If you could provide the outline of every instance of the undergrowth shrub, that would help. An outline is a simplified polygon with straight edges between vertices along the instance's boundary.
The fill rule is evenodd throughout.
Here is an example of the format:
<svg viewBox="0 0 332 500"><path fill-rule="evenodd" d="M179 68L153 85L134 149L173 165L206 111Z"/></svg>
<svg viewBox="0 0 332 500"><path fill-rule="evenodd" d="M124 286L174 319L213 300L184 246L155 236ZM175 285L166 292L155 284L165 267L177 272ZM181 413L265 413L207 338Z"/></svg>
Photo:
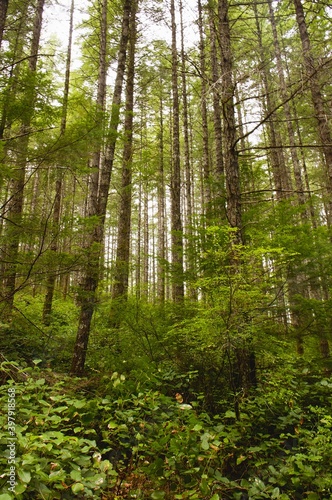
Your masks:
<svg viewBox="0 0 332 500"><path fill-rule="evenodd" d="M138 380L130 379L116 372L91 379L72 379L55 374L50 370L26 369L24 378L17 377L0 388L1 407L7 408L9 389L16 394L15 422L16 426L16 497L8 491L8 424L6 412L1 415L2 432L0 443L3 450L0 460L1 467L0 500L92 498L97 499L156 499L237 500L270 498L284 500L291 499L328 500L332 493L332 482L329 465L332 452L331 431L331 378L319 376L313 367L293 364L287 374L282 370L267 375L263 384L241 400L239 420L231 404L215 415L201 410L200 394L190 394L183 390L198 374L190 372L181 377L169 371L155 373L156 386L146 386ZM2 369L9 370L8 364L3 364ZM171 383L175 392L171 396Z"/></svg>

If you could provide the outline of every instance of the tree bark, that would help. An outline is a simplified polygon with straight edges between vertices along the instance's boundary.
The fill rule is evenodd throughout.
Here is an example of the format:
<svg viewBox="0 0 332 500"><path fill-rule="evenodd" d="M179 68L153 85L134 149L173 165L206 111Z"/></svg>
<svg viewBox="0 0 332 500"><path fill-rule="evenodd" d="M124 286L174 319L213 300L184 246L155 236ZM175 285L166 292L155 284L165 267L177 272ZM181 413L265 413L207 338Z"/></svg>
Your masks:
<svg viewBox="0 0 332 500"><path fill-rule="evenodd" d="M128 53L128 60L126 86L126 98L125 111L124 134L125 142L124 146L122 164L122 175L120 195L120 209L118 223L117 250L112 297L114 299L122 299L127 300L128 294L130 255L131 221L132 199L132 165L133 143L133 128L134 94L135 61L136 39L136 10L134 7L131 14L130 27L130 35ZM137 1L133 3L137 6Z"/></svg>
<svg viewBox="0 0 332 500"><path fill-rule="evenodd" d="M200 108L202 117L202 145L203 149L202 160L202 167L204 183L204 195L205 205L204 209L206 224L209 225L209 220L211 220L211 191L210 187L211 183L210 174L209 147L208 119L207 116L207 96L206 73L206 66L205 43L203 29L203 20L201 0L198 0L198 17L199 39L200 70L201 74L201 104Z"/></svg>
<svg viewBox="0 0 332 500"><path fill-rule="evenodd" d="M98 200L91 204L89 216L98 219L86 240L86 264L84 269L79 292L80 314L79 323L71 366L71 373L77 376L83 375L93 313L95 309L97 298L97 289L100 278L100 265L103 246L103 238L109 189L119 126L121 97L126 64L127 50L129 35L130 16L133 5L132 0L125 0L124 5L118 57L118 63L113 96L110 122L108 131L105 157L101 167L98 194Z"/></svg>
<svg viewBox="0 0 332 500"><path fill-rule="evenodd" d="M304 186L302 176L300 161L297 153L295 135L292 124L293 119L289 102L288 97L287 87L284 75L282 56L274 13L272 2L272 0L268 0L269 13L273 36L278 76L280 84L280 92L282 100L284 103L283 107L286 119L287 128L292 162L297 195L299 204L303 205L306 201L304 193ZM306 213L304 213L305 219L306 217Z"/></svg>
<svg viewBox="0 0 332 500"><path fill-rule="evenodd" d="M2 42L4 29L5 27L7 13L8 5L8 0L0 0L0 49Z"/></svg>
<svg viewBox="0 0 332 500"><path fill-rule="evenodd" d="M10 199L7 208L7 217L6 238L10 242L6 250L6 254L8 265L5 271L4 284L4 295L6 303L6 311L5 315L10 319L12 311L16 289L16 283L17 265L20 240L24 198L25 177L29 140L29 134L34 111L36 96L35 81L37 69L38 51L42 25L42 18L45 0L38 0L34 20L28 67L30 79L26 92L27 98L27 111L23 117L20 132L21 137L17 139L16 174L11 180Z"/></svg>
<svg viewBox="0 0 332 500"><path fill-rule="evenodd" d="M225 219L225 177L223 157L222 128L222 111L220 101L219 84L220 74L218 64L216 37L216 29L214 21L214 11L210 0L208 13L209 15L210 37L210 48L211 70L212 84L213 106L214 141L215 153L215 160L214 177L217 185L213 188L213 199L215 210L214 215L220 222Z"/></svg>
<svg viewBox="0 0 332 500"><path fill-rule="evenodd" d="M158 231L157 244L158 248L157 253L157 292L158 298L161 303L165 303L165 258L166 260L165 245L166 232L165 223L165 189L164 166L164 134L163 93L162 87L163 81L162 74L161 72L160 79L159 114L159 157L158 180L157 190L158 204Z"/></svg>
<svg viewBox="0 0 332 500"><path fill-rule="evenodd" d="M171 0L172 41L172 88L173 110L173 136L172 167L171 190L171 205L172 259L172 293L174 302L179 302L183 301L184 295L183 268L183 233L181 213L181 176L180 153L180 132L179 109L178 80L178 62L176 32L175 5L174 0Z"/></svg>
<svg viewBox="0 0 332 500"><path fill-rule="evenodd" d="M60 130L60 136L64 136L66 129L70 79L71 59L72 48L73 30L74 6L74 0L71 3L70 14L69 33L68 42L66 66L64 89L62 107L62 116ZM63 184L63 172L58 167L56 177L55 192L55 196L53 208L53 215L52 242L50 248L51 252L53 252L55 257L58 250L59 242L59 230L61 211ZM46 286L46 293L43 310L43 322L46 326L50 324L55 286L57 274L56 272L51 271L48 276Z"/></svg>
<svg viewBox="0 0 332 500"><path fill-rule="evenodd" d="M281 200L290 197L292 186L289 171L286 164L284 152L282 145L281 136L277 122L272 120L273 113L272 111L276 108L276 104L273 100L270 83L271 79L269 69L266 63L266 52L263 43L263 39L256 1L255 1L253 5L255 17L260 59L260 71L262 75L262 84L266 102L266 114L270 117L267 122L267 128L269 140L271 146L270 153L270 158L275 191L277 200Z"/></svg>
<svg viewBox="0 0 332 500"><path fill-rule="evenodd" d="M318 77L316 64L311 49L311 44L309 35L304 14L303 6L301 0L293 0L302 47L304 64L306 75L309 80L312 101L318 128L318 132L324 155L326 167L326 186L329 197L328 205L329 207L329 225L331 225L332 219L332 204L331 200L332 192L332 136L328 118L329 114L325 107Z"/></svg>
<svg viewBox="0 0 332 500"><path fill-rule="evenodd" d="M228 0L218 0L218 7L220 34L221 66L221 91L223 124L224 122L223 135L224 165L226 178L227 219L231 227L236 229L236 241L243 244L240 190L240 183L238 154L236 150L236 129L234 99L235 86L232 78L233 72L233 64L231 47L230 30L228 15Z"/></svg>

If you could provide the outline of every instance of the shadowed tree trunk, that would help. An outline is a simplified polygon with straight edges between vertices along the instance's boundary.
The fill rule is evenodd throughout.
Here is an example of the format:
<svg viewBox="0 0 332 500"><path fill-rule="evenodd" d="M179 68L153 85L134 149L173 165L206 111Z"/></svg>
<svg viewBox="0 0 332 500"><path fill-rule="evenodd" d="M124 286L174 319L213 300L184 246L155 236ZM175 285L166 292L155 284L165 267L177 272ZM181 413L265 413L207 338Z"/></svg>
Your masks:
<svg viewBox="0 0 332 500"><path fill-rule="evenodd" d="M28 73L29 79L26 91L26 113L23 114L19 137L16 141L16 147L15 176L12 177L10 188L10 198L7 209L6 239L10 242L6 248L6 256L8 264L5 270L4 285L4 294L7 308L5 314L9 320L12 312L16 286L17 262L18 258L20 238L22 229L21 226L23 211L25 178L31 124L33 119L36 97L36 93L35 82L37 69L38 53L42 24L42 18L45 0L38 0L35 12L29 60L28 65Z"/></svg>
<svg viewBox="0 0 332 500"><path fill-rule="evenodd" d="M276 58L276 62L280 87L280 92L283 103L284 102L283 106L286 119L287 128L292 162L297 195L299 204L302 205L305 203L304 186L302 178L301 166L297 152L296 145L295 134L293 128L293 118L288 98L287 86L285 80L282 60L282 56L276 24L272 2L272 0L268 0L270 20L273 34L274 46L274 50ZM306 213L302 214L307 218L306 217Z"/></svg>
<svg viewBox="0 0 332 500"><path fill-rule="evenodd" d="M210 174L209 149L208 116L207 118L207 96L206 73L206 66L205 43L203 29L203 20L201 0L198 0L198 16L199 38L200 71L201 73L201 105L200 107L202 119L202 140L203 144L202 165L204 184L204 197L205 205L204 209L206 224L209 225L209 221L211 218L211 191L210 187L211 183Z"/></svg>
<svg viewBox="0 0 332 500"><path fill-rule="evenodd" d="M66 130L70 79L71 59L72 48L73 28L74 6L74 0L71 1L70 16L69 34L67 54L65 79L63 100L62 109L62 117L60 129L60 136L64 135ZM55 196L53 208L53 216L52 241L50 249L54 253L55 257L58 250L58 239L61 210L63 183L63 174L60 168L58 168L57 172L55 188ZM43 314L43 322L45 325L49 325L52 311L52 306L57 273L56 271L49 273L46 285L47 290L44 303Z"/></svg>
<svg viewBox="0 0 332 500"><path fill-rule="evenodd" d="M311 49L311 44L309 35L304 14L303 6L301 0L293 0L302 47L304 64L307 78L309 78L309 82L313 106L317 122L318 132L324 155L326 167L326 185L329 198L328 204L329 210L329 225L331 225L332 219L332 203L331 199L332 195L332 136L328 118L329 114L325 108L317 71L316 64Z"/></svg>
<svg viewBox="0 0 332 500"><path fill-rule="evenodd" d="M225 168L226 182L227 219L231 227L237 229L236 236L236 241L243 244L240 191L240 183L238 154L236 150L236 128L234 98L235 86L233 80L233 67L232 54L230 40L230 30L228 16L228 4L227 0L219 0L218 5L218 9L220 28L221 71L221 92L223 123L224 124L223 133L224 167Z"/></svg>
<svg viewBox="0 0 332 500"><path fill-rule="evenodd" d="M0 0L0 47L1 47L5 25L7 13L8 4L8 0Z"/></svg>
<svg viewBox="0 0 332 500"><path fill-rule="evenodd" d="M271 118L274 116L272 110L276 108L276 104L273 99L272 89L270 84L271 78L270 72L266 60L266 51L263 42L263 37L256 2L256 0L253 5L255 15L256 27L260 60L260 72L262 76L262 86L265 94L266 106L266 114L271 117L267 122L267 128L270 146L270 157L274 187L276 191L276 196L279 201L290 196L292 188L289 170L286 164L284 152L281 139L281 134L277 122Z"/></svg>
<svg viewBox="0 0 332 500"><path fill-rule="evenodd" d="M161 303L164 303L165 299L165 261L166 257L165 246L166 233L165 222L165 189L164 166L164 130L163 93L162 86L163 82L162 73L162 68L159 69L161 73L160 78L161 86L160 84L159 107L159 157L158 180L157 194L158 198L158 231L157 244L158 248L157 255L157 292L158 298Z"/></svg>
<svg viewBox="0 0 332 500"><path fill-rule="evenodd" d="M132 173L133 127L134 95L135 60L136 38L136 10L134 6L131 14L127 72L126 87L125 121L124 126L124 138L125 142L124 147L122 163L122 175L120 195L120 207L118 223L117 250L112 298L117 299L121 298L126 300L128 295L129 270L130 258L131 217L132 205ZM133 2L137 5L136 1Z"/></svg>
<svg viewBox="0 0 332 500"><path fill-rule="evenodd" d="M215 165L213 175L217 185L213 187L214 216L217 220L221 221L225 219L225 185L223 155L222 132L222 114L219 89L220 88L219 81L220 76L218 59L217 54L216 37L215 14L211 0L210 0L208 8L210 35L210 49L211 69L212 85L213 107L214 140L215 154Z"/></svg>
<svg viewBox="0 0 332 500"><path fill-rule="evenodd" d="M129 34L130 16L133 4L132 0L125 0L124 4L121 34L118 56L118 63L113 96L111 114L104 161L101 164L101 170L99 180L98 198L96 201L93 193L91 193L93 202L90 203L89 216L92 221L93 228L86 238L86 264L83 271L78 300L80 305L80 315L78 328L72 361L71 373L78 376L82 375L84 368L93 313L95 309L97 297L96 293L100 278L100 266L103 247L104 230L109 189L116 145L120 115L121 96L126 65L127 49ZM96 217L98 222L93 222Z"/></svg>
<svg viewBox="0 0 332 500"><path fill-rule="evenodd" d="M228 0L218 0L219 27L221 58L221 93L223 120L224 127L223 129L224 163L226 179L226 211L229 224L235 231L231 250L230 269L231 276L235 278L239 271L240 262L237 253L236 245L242 245L244 241L240 193L240 179L238 155L236 148L236 130L234 96L235 88L233 80L233 58L231 46L231 37L228 13ZM255 353L250 343L250 339L241 338L241 332L237 330L234 351L235 360L233 369L234 375L231 382L233 386L235 401L235 411L238 419L240 417L238 395L240 390L245 390L256 383L256 372Z"/></svg>
<svg viewBox="0 0 332 500"><path fill-rule="evenodd" d="M172 248L172 288L173 300L180 303L184 297L183 266L183 233L181 213L181 177L180 154L180 132L179 109L178 80L178 62L176 32L175 7L174 0L171 0L172 39L172 83L173 113L173 138L172 165L171 188L171 214Z"/></svg>

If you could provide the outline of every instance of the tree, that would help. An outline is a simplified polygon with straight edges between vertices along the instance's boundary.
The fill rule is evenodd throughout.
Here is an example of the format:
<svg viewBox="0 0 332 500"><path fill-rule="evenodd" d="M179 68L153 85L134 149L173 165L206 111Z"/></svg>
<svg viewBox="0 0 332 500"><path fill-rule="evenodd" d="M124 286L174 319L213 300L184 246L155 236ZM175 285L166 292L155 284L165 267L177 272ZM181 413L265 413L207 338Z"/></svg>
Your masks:
<svg viewBox="0 0 332 500"><path fill-rule="evenodd" d="M113 301L120 298L126 300L128 295L128 290L130 255L131 220L132 204L132 167L133 145L133 127L134 105L134 88L135 66L136 38L136 19L137 1L134 0L132 9L129 29L130 33L129 42L126 81L126 93L124 131L124 145L122 161L122 173L120 197L120 205L118 223L117 252L114 275L114 282L112 294Z"/></svg>
<svg viewBox="0 0 332 500"><path fill-rule="evenodd" d="M38 53L42 24L42 18L45 0L38 0L33 24L32 35L26 80L27 89L26 92L26 112L23 114L20 129L19 136L16 140L16 147L15 172L12 178L10 188L10 197L7 204L6 215L7 224L6 227L6 239L10 242L6 248L6 268L4 272L4 296L6 303L7 310L6 314L9 319L12 311L16 289L16 276L17 264L20 240L20 233L19 229L22 221L24 197L25 179L30 129L34 112L36 97L36 90L35 86L37 70Z"/></svg>
<svg viewBox="0 0 332 500"><path fill-rule="evenodd" d="M1 47L5 25L7 12L8 6L8 0L1 0L0 3L0 47Z"/></svg>
<svg viewBox="0 0 332 500"><path fill-rule="evenodd" d="M180 150L180 130L179 107L178 82L178 65L177 42L177 33L175 11L175 1L171 0L171 18L172 40L172 93L173 105L172 110L173 114L172 163L171 186L171 209L172 253L172 286L173 300L180 303L184 297L183 266L183 233L181 211L181 173Z"/></svg>
<svg viewBox="0 0 332 500"><path fill-rule="evenodd" d="M303 58L306 77L309 81L312 101L317 122L318 132L322 147L326 169L326 187L330 198L332 191L332 137L327 113L325 108L321 89L318 76L319 68L316 63L311 48L311 44L309 35L304 14L303 6L301 0L294 0L294 4L296 16L302 47ZM329 200L329 224L331 224L331 218L332 208L331 203Z"/></svg>
<svg viewBox="0 0 332 500"><path fill-rule="evenodd" d="M112 104L110 122L106 139L106 150L104 159L101 163L98 188L98 195L96 199L96 186L90 186L90 199L94 200L90 204L88 216L91 220L92 228L86 239L86 263L82 275L79 294L80 316L71 368L71 373L79 376L83 373L89 337L91 322L97 299L96 293L100 278L100 266L102 254L106 211L111 177L120 119L120 109L122 89L125 72L129 34L130 19L133 7L133 0L124 0L123 13L120 44L119 43L118 62Z"/></svg>
<svg viewBox="0 0 332 500"><path fill-rule="evenodd" d="M69 32L67 54L65 80L62 107L62 113L60 129L60 136L64 135L66 130L67 122L68 100L69 96L70 76L72 52L73 26L74 12L74 0L71 1L70 15ZM55 195L53 209L53 230L52 241L50 249L56 255L59 245L58 237L61 213L61 208L63 185L63 173L59 167L56 178ZM43 314L43 321L45 325L49 325L52 311L52 307L56 278L56 272L49 272L46 285L47 290L44 303Z"/></svg>

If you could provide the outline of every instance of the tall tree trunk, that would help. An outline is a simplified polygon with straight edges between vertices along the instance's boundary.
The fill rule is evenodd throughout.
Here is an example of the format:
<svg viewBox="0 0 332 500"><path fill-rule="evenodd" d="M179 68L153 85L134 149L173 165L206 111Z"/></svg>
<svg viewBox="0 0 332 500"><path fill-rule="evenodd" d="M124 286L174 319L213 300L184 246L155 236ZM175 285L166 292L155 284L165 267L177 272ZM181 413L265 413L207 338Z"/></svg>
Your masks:
<svg viewBox="0 0 332 500"><path fill-rule="evenodd" d="M228 13L228 0L218 0L218 7L220 35L221 63L221 92L224 132L223 142L224 148L224 163L226 179L226 198L227 206L226 211L229 224L235 231L233 243L240 245L244 243L240 193L240 183L238 154L236 148L236 131L234 97L235 88L233 80L233 59L231 45L231 37ZM236 339L237 345L234 349L236 364L234 368L234 376L231 381L234 391L236 417L239 418L239 403L237 395L240 388L248 389L251 385L256 385L256 374L255 353L249 340L240 337ZM237 253L236 246L232 246L230 263L232 276L236 276L239 271L240 262ZM234 332L237 336L241 336L241 332Z"/></svg>
<svg viewBox="0 0 332 500"><path fill-rule="evenodd" d="M135 275L136 285L136 300L139 301L141 297L141 271L142 249L141 251L142 245L142 181L141 176L142 178L141 171L139 174L138 185L139 183L138 192L137 225L137 234L136 239L137 237L136 254L136 271ZM142 140L141 142L141 151L142 149Z"/></svg>
<svg viewBox="0 0 332 500"><path fill-rule="evenodd" d="M82 375L84 368L93 313L95 309L97 299L96 294L100 278L100 262L103 245L104 230L109 189L119 126L121 97L126 64L127 48L129 33L130 17L133 5L133 0L124 0L121 36L119 47L117 72L115 81L109 129L107 137L106 152L101 168L97 203L91 204L89 217L98 219L93 228L86 239L86 263L80 285L79 299L80 307L80 315L78 328L72 361L71 373L78 376Z"/></svg>
<svg viewBox="0 0 332 500"><path fill-rule="evenodd" d="M220 76L217 52L216 37L216 29L214 21L215 15L211 0L210 0L208 12L209 16L210 38L210 48L211 70L212 84L213 106L214 141L215 151L215 161L214 176L216 183L216 185L213 190L213 199L215 210L214 216L220 221L225 220L225 182L223 157L222 130L222 111L220 102L219 83Z"/></svg>
<svg viewBox="0 0 332 500"><path fill-rule="evenodd" d="M66 66L65 79L62 108L62 116L60 130L60 136L64 136L66 129L70 79L72 45L73 31L74 5L74 0L71 3L70 14L69 31ZM56 254L58 250L59 242L59 230L61 213L61 209L63 185L63 174L60 168L57 168L55 191L55 196L53 208L53 215L52 242L50 248L56 259ZM50 272L47 279L46 288L47 292L46 293L43 310L43 323L49 326L52 310L53 299L57 274L56 270L54 272Z"/></svg>
<svg viewBox="0 0 332 500"><path fill-rule="evenodd" d="M27 97L27 111L23 116L20 133L20 137L17 141L16 172L11 181L11 195L7 210L7 219L6 238L10 242L6 250L8 265L5 272L4 287L4 293L7 309L5 314L10 318L12 311L16 286L17 264L21 231L21 226L23 211L25 179L30 129L34 112L36 94L35 83L37 68L38 53L42 24L42 18L45 0L38 0L34 20L28 67L30 79L26 93Z"/></svg>
<svg viewBox="0 0 332 500"><path fill-rule="evenodd" d="M231 227L237 229L236 235L236 239L239 243L243 243L241 210L239 169L238 154L236 148L236 128L235 115L234 96L235 86L233 80L233 67L228 14L228 0L218 0L218 9L220 28L221 69L221 91L223 122L224 126L223 133L224 167L225 168L226 182L227 218Z"/></svg>
<svg viewBox="0 0 332 500"><path fill-rule="evenodd" d="M281 135L276 120L272 120L273 115L272 111L276 108L276 104L273 100L270 83L271 79L269 69L266 63L266 51L263 44L263 37L258 12L256 0L253 5L255 16L257 34L262 78L262 84L265 95L266 105L266 113L270 117L267 123L267 127L270 145L270 158L274 183L274 188L276 192L277 200L281 200L290 196L292 187L289 171L286 165L284 151L282 146Z"/></svg>
<svg viewBox="0 0 332 500"><path fill-rule="evenodd" d="M181 213L181 176L180 153L180 131L179 108L178 83L178 62L176 32L175 1L171 0L172 43L172 87L173 109L173 139L171 191L171 216L172 248L172 286L173 300L180 303L184 297L183 251L183 233Z"/></svg>
<svg viewBox="0 0 332 500"><path fill-rule="evenodd" d="M195 281L195 276L193 248L193 227L192 186L192 170L189 137L189 122L188 97L186 67L186 59L184 41L183 8L182 0L180 0L180 18L181 40L181 70L183 111L182 115L183 119L183 139L184 167L185 189L183 194L184 200L183 207L186 207L185 215L186 219L185 223L186 231L186 270L189 277L188 290L192 299L196 299L196 289L190 285L190 281ZM206 155L207 162L204 155L203 164L203 170L208 172L208 154ZM208 189L208 183L209 179L207 177L206 189Z"/></svg>
<svg viewBox="0 0 332 500"><path fill-rule="evenodd" d="M128 59L126 85L126 100L125 109L124 138L125 142L124 146L122 164L122 175L120 195L120 207L118 223L117 252L114 277L114 283L112 295L112 299L127 299L128 293L130 254L131 221L132 201L132 164L133 142L133 128L134 94L135 61L136 39L136 9L132 10L130 24L130 35L128 53Z"/></svg>
<svg viewBox="0 0 332 500"><path fill-rule="evenodd" d="M7 13L8 4L8 0L0 0L0 49L1 47L5 25Z"/></svg>
<svg viewBox="0 0 332 500"><path fill-rule="evenodd" d="M204 194L205 204L204 211L207 226L211 217L211 190L210 188L211 184L210 173L209 150L209 135L208 130L207 107L207 96L206 73L206 66L205 43L203 29L203 20L201 0L198 0L198 17L199 39L200 68L201 76L201 104L200 108L202 117L202 137L203 143L202 166L204 182L204 188L205 196Z"/></svg>
<svg viewBox="0 0 332 500"><path fill-rule="evenodd" d="M145 181L144 186L143 213L143 257L142 262L143 266L143 282L142 293L147 299L149 296L149 254L150 242L149 219L149 195L147 183Z"/></svg>
<svg viewBox="0 0 332 500"><path fill-rule="evenodd" d="M304 186L302 178L301 166L297 152L296 145L295 134L293 128L293 119L289 102L288 97L287 87L284 75L282 56L274 13L272 2L272 0L268 0L269 13L273 36L274 44L274 48L279 81L280 83L280 91L286 120L290 149L297 195L299 204L302 205L305 203ZM306 219L306 213L303 214Z"/></svg>
<svg viewBox="0 0 332 500"><path fill-rule="evenodd" d="M159 114L159 160L157 192L158 200L158 231L157 244L158 248L157 255L157 292L158 298L161 303L164 303L165 299L165 261L166 257L165 248L165 240L166 236L165 225L165 190L164 167L164 130L163 99L163 92L162 88L163 80L161 73L160 79Z"/></svg>
<svg viewBox="0 0 332 500"><path fill-rule="evenodd" d="M312 100L313 105L318 128L318 132L322 147L326 165L326 185L329 198L328 204L329 208L329 226L332 222L332 204L331 200L332 192L332 136L328 118L329 114L325 108L318 77L316 64L311 49L311 44L304 14L303 6L301 0L293 0L302 47L304 63L307 78L309 78L309 82Z"/></svg>

